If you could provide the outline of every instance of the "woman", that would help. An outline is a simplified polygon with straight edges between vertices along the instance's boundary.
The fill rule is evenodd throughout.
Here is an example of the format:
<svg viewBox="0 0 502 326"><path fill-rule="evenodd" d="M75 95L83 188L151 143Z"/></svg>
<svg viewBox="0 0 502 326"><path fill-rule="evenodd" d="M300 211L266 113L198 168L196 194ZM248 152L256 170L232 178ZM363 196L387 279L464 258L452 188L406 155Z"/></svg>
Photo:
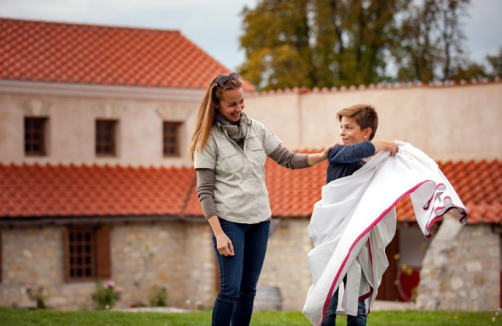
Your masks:
<svg viewBox="0 0 502 326"><path fill-rule="evenodd" d="M189 152L193 160L197 176L197 192L203 211L213 231L213 239L220 275L220 289L213 308L212 324L217 326L236 325L249 325L251 318L258 279L263 265L268 239L271 213L265 181L265 164L267 155L283 166L293 169L310 167L327 159L327 155L332 145L320 153L310 154L295 154L281 146L281 141L259 122L249 118L242 112L245 106L241 80L236 72L228 75L220 75L211 81L206 91L199 110Z"/></svg>

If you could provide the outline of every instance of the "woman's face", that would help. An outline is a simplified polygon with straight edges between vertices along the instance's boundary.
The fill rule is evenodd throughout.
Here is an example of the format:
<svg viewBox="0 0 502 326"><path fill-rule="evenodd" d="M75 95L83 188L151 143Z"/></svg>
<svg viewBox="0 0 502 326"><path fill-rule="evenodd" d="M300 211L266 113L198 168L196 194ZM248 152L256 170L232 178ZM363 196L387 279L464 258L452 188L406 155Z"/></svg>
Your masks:
<svg viewBox="0 0 502 326"><path fill-rule="evenodd" d="M220 115L232 124L236 124L240 119L241 113L245 106L244 99L244 94L242 88L236 88L238 89L228 90L223 93L223 97L220 102L216 104L216 108L218 108Z"/></svg>

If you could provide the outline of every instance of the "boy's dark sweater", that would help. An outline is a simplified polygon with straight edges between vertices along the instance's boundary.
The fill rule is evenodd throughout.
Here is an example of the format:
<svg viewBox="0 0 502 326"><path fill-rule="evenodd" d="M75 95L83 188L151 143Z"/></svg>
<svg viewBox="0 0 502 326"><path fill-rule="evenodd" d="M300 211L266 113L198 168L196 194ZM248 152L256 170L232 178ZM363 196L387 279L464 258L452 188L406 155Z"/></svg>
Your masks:
<svg viewBox="0 0 502 326"><path fill-rule="evenodd" d="M357 144L345 146L338 145L331 149L328 155L327 183L340 178L351 175L356 171L362 167L365 163L362 159L370 157L375 154L375 146L369 141L365 141Z"/></svg>

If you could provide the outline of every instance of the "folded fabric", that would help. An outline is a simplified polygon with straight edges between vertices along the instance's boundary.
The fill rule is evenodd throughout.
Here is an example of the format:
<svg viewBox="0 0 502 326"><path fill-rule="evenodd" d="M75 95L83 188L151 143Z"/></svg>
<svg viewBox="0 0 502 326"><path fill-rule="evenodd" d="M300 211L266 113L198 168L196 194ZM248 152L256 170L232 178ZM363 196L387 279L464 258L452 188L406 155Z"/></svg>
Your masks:
<svg viewBox="0 0 502 326"><path fill-rule="evenodd" d="M385 249L395 235L396 225L395 205L405 196L410 195L417 223L426 237L430 237L430 231L435 222L451 209L461 223L467 223L467 213L465 207L449 182L434 161L421 151L408 143L395 141L399 148L397 154L391 158L388 151L381 151L359 170L352 175L331 182L322 188L322 199L315 204L308 231L314 247L309 253L307 258L312 278L312 285L308 293L303 312L313 325L318 325L322 322L332 295L339 289L339 309L337 313L357 316L357 302L364 299L368 314L374 303L383 274L388 266ZM345 276L347 281L341 283Z"/></svg>

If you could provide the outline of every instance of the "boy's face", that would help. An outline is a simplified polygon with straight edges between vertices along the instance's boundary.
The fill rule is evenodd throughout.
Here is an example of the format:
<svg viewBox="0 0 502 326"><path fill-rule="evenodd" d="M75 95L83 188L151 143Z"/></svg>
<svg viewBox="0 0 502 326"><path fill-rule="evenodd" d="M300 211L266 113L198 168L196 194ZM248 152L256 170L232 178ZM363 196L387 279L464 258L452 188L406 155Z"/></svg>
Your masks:
<svg viewBox="0 0 502 326"><path fill-rule="evenodd" d="M361 129L355 120L349 117L342 117L340 125L340 138L344 146L357 144L367 140L369 140L369 136L371 135L371 128Z"/></svg>

